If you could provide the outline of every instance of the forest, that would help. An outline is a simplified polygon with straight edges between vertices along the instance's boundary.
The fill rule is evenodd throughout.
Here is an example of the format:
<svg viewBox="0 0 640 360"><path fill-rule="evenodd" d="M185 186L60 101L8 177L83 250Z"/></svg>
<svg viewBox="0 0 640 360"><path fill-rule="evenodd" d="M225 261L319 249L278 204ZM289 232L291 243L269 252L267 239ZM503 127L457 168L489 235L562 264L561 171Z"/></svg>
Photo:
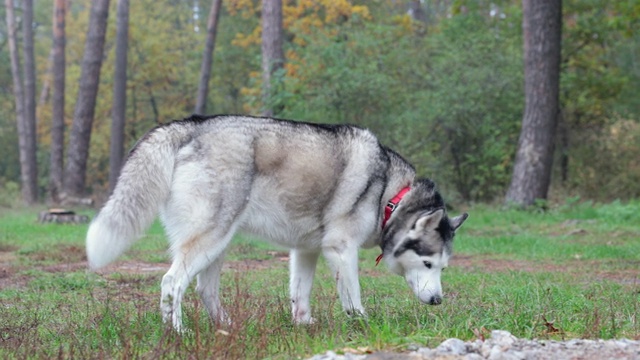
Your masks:
<svg viewBox="0 0 640 360"><path fill-rule="evenodd" d="M416 166L420 175L434 179L451 203L502 202L511 180L525 106L523 59L523 6L521 0L282 0L282 66L272 73L270 96L263 95L262 2L257 0L223 0L218 12L210 72L204 79L209 88L203 103L197 104L211 8L220 0L132 0L128 6L128 34L117 31L119 1L95 0L109 8L102 52L91 53L101 65L91 79L98 82L96 102L91 111L88 155L81 194L100 202L109 194L112 124L117 95L122 95L124 122L122 145L129 150L144 133L155 126L196 113L262 115L268 107L275 117L325 123L348 123L372 129L384 144L399 152ZM562 1L558 123L554 132L551 183L548 201L589 200L606 202L640 197L640 26L640 0L566 0ZM52 149L61 149L65 163L75 142L70 134L79 109L86 43L94 29L91 19L92 0L7 0L0 12L0 207L11 206L21 201L21 166L15 79L11 53L11 28L16 34L19 66L35 69L31 84L24 75L25 93L31 89L35 114L35 202L52 201ZM52 86L59 71L53 71L57 6L64 7L64 92L56 96ZM126 38L126 66L117 65L118 39ZM127 72L122 91L113 91L119 69ZM24 53L26 37L32 38L33 64ZM57 107L64 127L53 125ZM63 136L53 137L56 127Z"/></svg>

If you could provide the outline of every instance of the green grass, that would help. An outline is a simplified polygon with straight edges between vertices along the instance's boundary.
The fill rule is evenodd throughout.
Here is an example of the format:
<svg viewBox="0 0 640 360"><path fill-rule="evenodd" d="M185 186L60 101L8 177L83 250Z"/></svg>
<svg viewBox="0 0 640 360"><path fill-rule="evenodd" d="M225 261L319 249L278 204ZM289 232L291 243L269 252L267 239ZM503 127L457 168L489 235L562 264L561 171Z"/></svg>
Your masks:
<svg viewBox="0 0 640 360"><path fill-rule="evenodd" d="M163 272L121 270L111 273L96 274L85 271L84 238L87 225L44 225L36 223L37 209L0 210L0 358L104 357L183 358L302 358L329 350L340 352L345 349L404 350L410 345L434 346L449 336L467 340L488 335L489 330L504 329L519 337L563 339L570 338L640 338L640 325L636 314L640 313L640 201L608 204L571 203L543 212L504 210L479 205L467 209L471 216L455 239L455 256L443 277L445 300L441 306L433 307L420 304L400 277L388 273L383 265L375 267L376 249L361 251L360 264L364 304L369 318L348 318L340 309L334 283L325 263L321 259L313 293L313 314L318 323L310 326L293 326L290 321L286 263L283 250L248 237L237 237L226 258L231 267L223 272L223 302L234 320L231 325L219 327L211 323L192 288L186 293L184 319L190 332L180 337L162 323L159 311L159 283ZM167 247L161 227L155 223L146 236L121 258L121 262L163 266L168 262Z"/></svg>

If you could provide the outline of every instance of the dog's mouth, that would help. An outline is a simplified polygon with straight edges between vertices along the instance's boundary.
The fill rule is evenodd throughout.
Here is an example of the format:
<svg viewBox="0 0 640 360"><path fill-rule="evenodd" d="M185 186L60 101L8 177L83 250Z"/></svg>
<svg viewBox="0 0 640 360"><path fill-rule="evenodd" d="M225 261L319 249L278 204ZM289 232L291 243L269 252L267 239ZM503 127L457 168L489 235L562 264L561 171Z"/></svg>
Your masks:
<svg viewBox="0 0 640 360"><path fill-rule="evenodd" d="M409 286L421 302L430 305L440 305L443 300L442 292L435 289L430 289L426 286L428 282L422 283L416 281L416 280L409 277L406 279Z"/></svg>
<svg viewBox="0 0 640 360"><path fill-rule="evenodd" d="M421 302L425 304L432 305L439 305L441 304L443 300L443 296L439 293L431 292L424 292L420 294L416 294Z"/></svg>

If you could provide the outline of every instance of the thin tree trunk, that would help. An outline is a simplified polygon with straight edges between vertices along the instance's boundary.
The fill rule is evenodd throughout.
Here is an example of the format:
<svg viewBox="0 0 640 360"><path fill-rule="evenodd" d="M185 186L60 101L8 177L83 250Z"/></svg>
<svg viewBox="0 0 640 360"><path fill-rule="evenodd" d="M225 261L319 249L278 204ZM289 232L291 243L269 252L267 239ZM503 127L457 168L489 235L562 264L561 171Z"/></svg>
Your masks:
<svg viewBox="0 0 640 360"><path fill-rule="evenodd" d="M278 87L273 77L274 73L283 68L284 64L283 42L282 13L282 0L262 0L262 60L263 82L262 88L263 112L263 116L275 116L281 109L274 108L273 99Z"/></svg>
<svg viewBox="0 0 640 360"><path fill-rule="evenodd" d="M7 30L13 86L16 116L16 122L19 146L19 153L21 172L21 184L22 196L24 203L29 203L32 196L29 188L25 180L28 176L25 165L26 161L26 153L24 127L24 93L20 71L20 61L17 46L17 28L15 22L14 10L13 5L13 0L5 0Z"/></svg>
<svg viewBox="0 0 640 360"><path fill-rule="evenodd" d="M219 19L222 0L213 0L212 2L207 25L207 34L205 50L204 50L200 73L200 80L199 84L196 104L194 113L199 114L204 114L206 111L206 105L209 89L209 82L211 74L211 70L217 32L217 27Z"/></svg>
<svg viewBox="0 0 640 360"><path fill-rule="evenodd" d="M89 25L82 63L78 97L75 108L73 121L70 134L68 154L64 177L64 188L66 195L74 197L82 196L85 188L86 165L88 157L91 134L102 63L109 6L109 0L93 0L91 10Z"/></svg>
<svg viewBox="0 0 640 360"><path fill-rule="evenodd" d="M64 120L65 92L65 62L66 32L65 34L66 0L55 0L54 4L53 51L52 69L53 75L52 116L50 159L50 169L49 188L51 200L55 204L60 203L60 194L62 190L63 176L64 136L65 125Z"/></svg>
<svg viewBox="0 0 640 360"><path fill-rule="evenodd" d="M23 0L23 42L24 64L24 115L25 127L24 127L26 142L26 164L28 176L26 180L30 195L27 203L35 203L38 197L37 180L37 159L36 155L37 151L36 124L36 85L33 28L33 0Z"/></svg>
<svg viewBox="0 0 640 360"><path fill-rule="evenodd" d="M13 0L5 0L8 35L8 39L16 112L16 124L17 124L20 159L21 175L21 190L23 201L27 204L34 204L37 200L37 175L35 125L35 87L28 83L33 99L28 103L33 109L33 116L28 118L25 107L26 103L25 92L20 74L20 62L17 41L17 27L15 23ZM27 25L22 28L31 27L33 18L32 3L25 4L23 20ZM27 56L32 55L28 61L33 67L33 41L29 44L25 44L23 50ZM24 34L26 42L33 39L31 28ZM34 71L31 74L25 74L25 77L34 77ZM29 119L34 119L30 124Z"/></svg>
<svg viewBox="0 0 640 360"><path fill-rule="evenodd" d="M569 159L570 137L569 126L566 120L562 111L560 111L558 130L560 150L560 173L562 185L566 185L568 179L569 171Z"/></svg>
<svg viewBox="0 0 640 360"><path fill-rule="evenodd" d="M117 23L116 46L112 116L110 155L109 188L111 193L115 187L121 169L124 153L124 132L126 109L127 58L128 37L129 15L129 0L118 0L117 15Z"/></svg>
<svg viewBox="0 0 640 360"><path fill-rule="evenodd" d="M532 206L537 199L546 199L550 183L554 148L554 135L557 125L559 102L559 88L561 29L561 0L523 0L524 69L525 73L525 109L511 184L507 193L506 202L522 206Z"/></svg>
<svg viewBox="0 0 640 360"><path fill-rule="evenodd" d="M421 1L417 0L412 0L409 4L409 14L413 20L425 23L427 23L427 14L425 10Z"/></svg>
<svg viewBox="0 0 640 360"><path fill-rule="evenodd" d="M47 64L47 69L46 74L44 78L37 105L38 107L44 106L48 102L50 94L51 88L51 78L54 74L53 65L54 51L55 44L53 44L48 57ZM53 17L55 27L55 12Z"/></svg>

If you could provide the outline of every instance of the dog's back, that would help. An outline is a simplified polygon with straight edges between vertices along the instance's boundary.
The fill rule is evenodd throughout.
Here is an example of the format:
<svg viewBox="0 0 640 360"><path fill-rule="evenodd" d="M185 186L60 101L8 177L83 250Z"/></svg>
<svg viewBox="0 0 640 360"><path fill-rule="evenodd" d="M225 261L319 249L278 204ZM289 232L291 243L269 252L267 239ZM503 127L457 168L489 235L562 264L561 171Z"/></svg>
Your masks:
<svg viewBox="0 0 640 360"><path fill-rule="evenodd" d="M413 169L408 164L403 168L391 165L388 152L368 130L346 125L323 125L250 117L215 117L207 120L187 121L182 125L195 125L192 137L177 152L169 203L163 212L163 219L170 230L177 217L176 228L185 222L180 213L211 212L211 219L217 219L220 204L224 204L224 214L235 217L234 224L286 247L318 247L328 225L351 221L356 217L361 221L367 216L367 228L373 229L379 218L379 204L390 173L395 178L405 176L401 181L408 183L413 176Z"/></svg>

